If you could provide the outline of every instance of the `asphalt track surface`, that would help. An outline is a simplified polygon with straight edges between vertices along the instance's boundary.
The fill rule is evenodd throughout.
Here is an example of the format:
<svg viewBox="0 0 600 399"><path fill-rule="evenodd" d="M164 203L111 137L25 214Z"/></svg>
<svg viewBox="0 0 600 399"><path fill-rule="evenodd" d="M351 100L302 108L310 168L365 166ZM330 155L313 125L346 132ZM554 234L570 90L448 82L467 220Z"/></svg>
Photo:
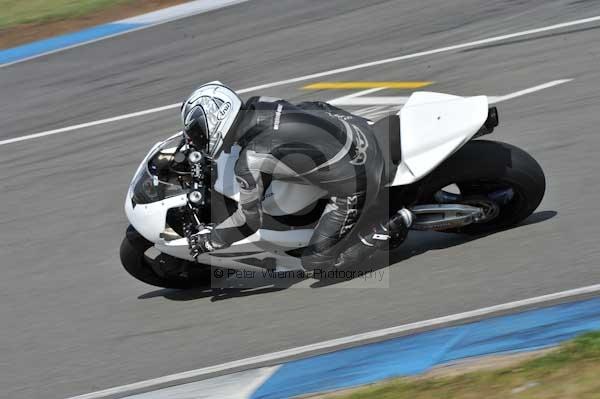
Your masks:
<svg viewBox="0 0 600 399"><path fill-rule="evenodd" d="M336 75L322 80L435 80L431 90L453 93L500 95L557 79L574 78L572 82L500 104L501 126L492 137L523 147L540 161L548 176L547 194L537 213L520 227L474 240L444 234L414 234L397 255L397 262L388 268L390 288L348 289L341 284L321 288L309 281L283 290L266 287L215 295L211 292L160 290L131 279L120 265L117 251L127 223L121 206L135 166L153 142L178 128L177 111L169 111L66 133L0 146L0 276L0 397L12 398L59 398L338 337L598 283L600 175L597 170L600 153L600 23L593 23L464 50L448 52ZM268 1L256 0L0 69L0 140L169 104L182 100L197 84L216 79L243 88L320 71L600 15L600 3L593 1L369 1ZM301 90L302 82L269 89L259 93L300 100L335 98L348 92Z"/></svg>

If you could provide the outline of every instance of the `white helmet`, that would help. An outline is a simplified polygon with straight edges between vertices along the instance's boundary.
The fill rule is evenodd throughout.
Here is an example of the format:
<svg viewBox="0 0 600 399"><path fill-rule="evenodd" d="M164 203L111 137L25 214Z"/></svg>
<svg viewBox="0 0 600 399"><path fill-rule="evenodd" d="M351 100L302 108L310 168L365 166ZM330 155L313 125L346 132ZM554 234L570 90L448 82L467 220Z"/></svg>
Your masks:
<svg viewBox="0 0 600 399"><path fill-rule="evenodd" d="M191 139L193 144L200 149L205 149L210 157L217 158L225 144L230 145L231 137L235 133L230 131L234 125L242 107L242 101L235 92L218 81L214 81L201 86L193 92L189 98L182 104L181 115L185 134Z"/></svg>

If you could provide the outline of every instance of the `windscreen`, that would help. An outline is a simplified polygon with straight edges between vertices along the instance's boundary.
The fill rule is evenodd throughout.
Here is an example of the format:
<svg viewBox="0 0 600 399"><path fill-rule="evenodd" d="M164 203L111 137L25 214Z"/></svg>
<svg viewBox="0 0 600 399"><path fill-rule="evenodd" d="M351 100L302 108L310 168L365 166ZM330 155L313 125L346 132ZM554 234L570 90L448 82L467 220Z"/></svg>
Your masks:
<svg viewBox="0 0 600 399"><path fill-rule="evenodd" d="M190 172L184 170L178 169L175 160L175 155L184 145L183 135L179 134L168 139L152 151L137 172L132 182L133 192L133 201L137 204L147 204L163 200L163 199L184 194L188 191L185 184L189 182L191 178Z"/></svg>

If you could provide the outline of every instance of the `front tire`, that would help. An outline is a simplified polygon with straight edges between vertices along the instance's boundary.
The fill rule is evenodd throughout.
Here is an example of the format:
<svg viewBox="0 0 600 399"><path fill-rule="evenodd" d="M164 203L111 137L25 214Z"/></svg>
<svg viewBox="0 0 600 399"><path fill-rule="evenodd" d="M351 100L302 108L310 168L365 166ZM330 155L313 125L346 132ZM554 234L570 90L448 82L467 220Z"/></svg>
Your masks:
<svg viewBox="0 0 600 399"><path fill-rule="evenodd" d="M120 247L120 257L122 264L127 272L137 279L147 284L163 288L186 289L206 286L210 286L210 266L205 270L200 270L200 275L198 275L198 264L194 264L194 272L193 277L185 277L164 272L159 273L153 267L152 260L146 257L145 253L153 244L142 236L131 226L129 226ZM170 261L180 263L185 261L165 255L160 255L169 258Z"/></svg>
<svg viewBox="0 0 600 399"><path fill-rule="evenodd" d="M542 169L535 159L526 152L515 146L500 142L481 140L475 140L467 143L427 177L417 203L435 203L434 198L437 192L450 185L454 184L459 188L462 198L482 196L500 188L512 190L513 196L507 203L499 205L499 214L487 221L471 224L458 229L446 230L470 234L479 234L511 227L522 221L532 214L539 205L543 198L546 185L545 176Z"/></svg>

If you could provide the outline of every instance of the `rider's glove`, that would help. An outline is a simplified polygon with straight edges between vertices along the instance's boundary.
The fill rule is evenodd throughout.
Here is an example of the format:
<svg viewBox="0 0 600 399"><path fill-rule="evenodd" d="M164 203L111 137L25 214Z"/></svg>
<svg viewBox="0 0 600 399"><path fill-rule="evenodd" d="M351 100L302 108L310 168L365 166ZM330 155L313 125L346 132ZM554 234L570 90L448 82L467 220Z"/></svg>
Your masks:
<svg viewBox="0 0 600 399"><path fill-rule="evenodd" d="M199 227L198 232L188 237L190 254L194 259L201 254L207 252L211 252L219 248L219 246L214 244L211 239L213 229L215 225L204 225Z"/></svg>

